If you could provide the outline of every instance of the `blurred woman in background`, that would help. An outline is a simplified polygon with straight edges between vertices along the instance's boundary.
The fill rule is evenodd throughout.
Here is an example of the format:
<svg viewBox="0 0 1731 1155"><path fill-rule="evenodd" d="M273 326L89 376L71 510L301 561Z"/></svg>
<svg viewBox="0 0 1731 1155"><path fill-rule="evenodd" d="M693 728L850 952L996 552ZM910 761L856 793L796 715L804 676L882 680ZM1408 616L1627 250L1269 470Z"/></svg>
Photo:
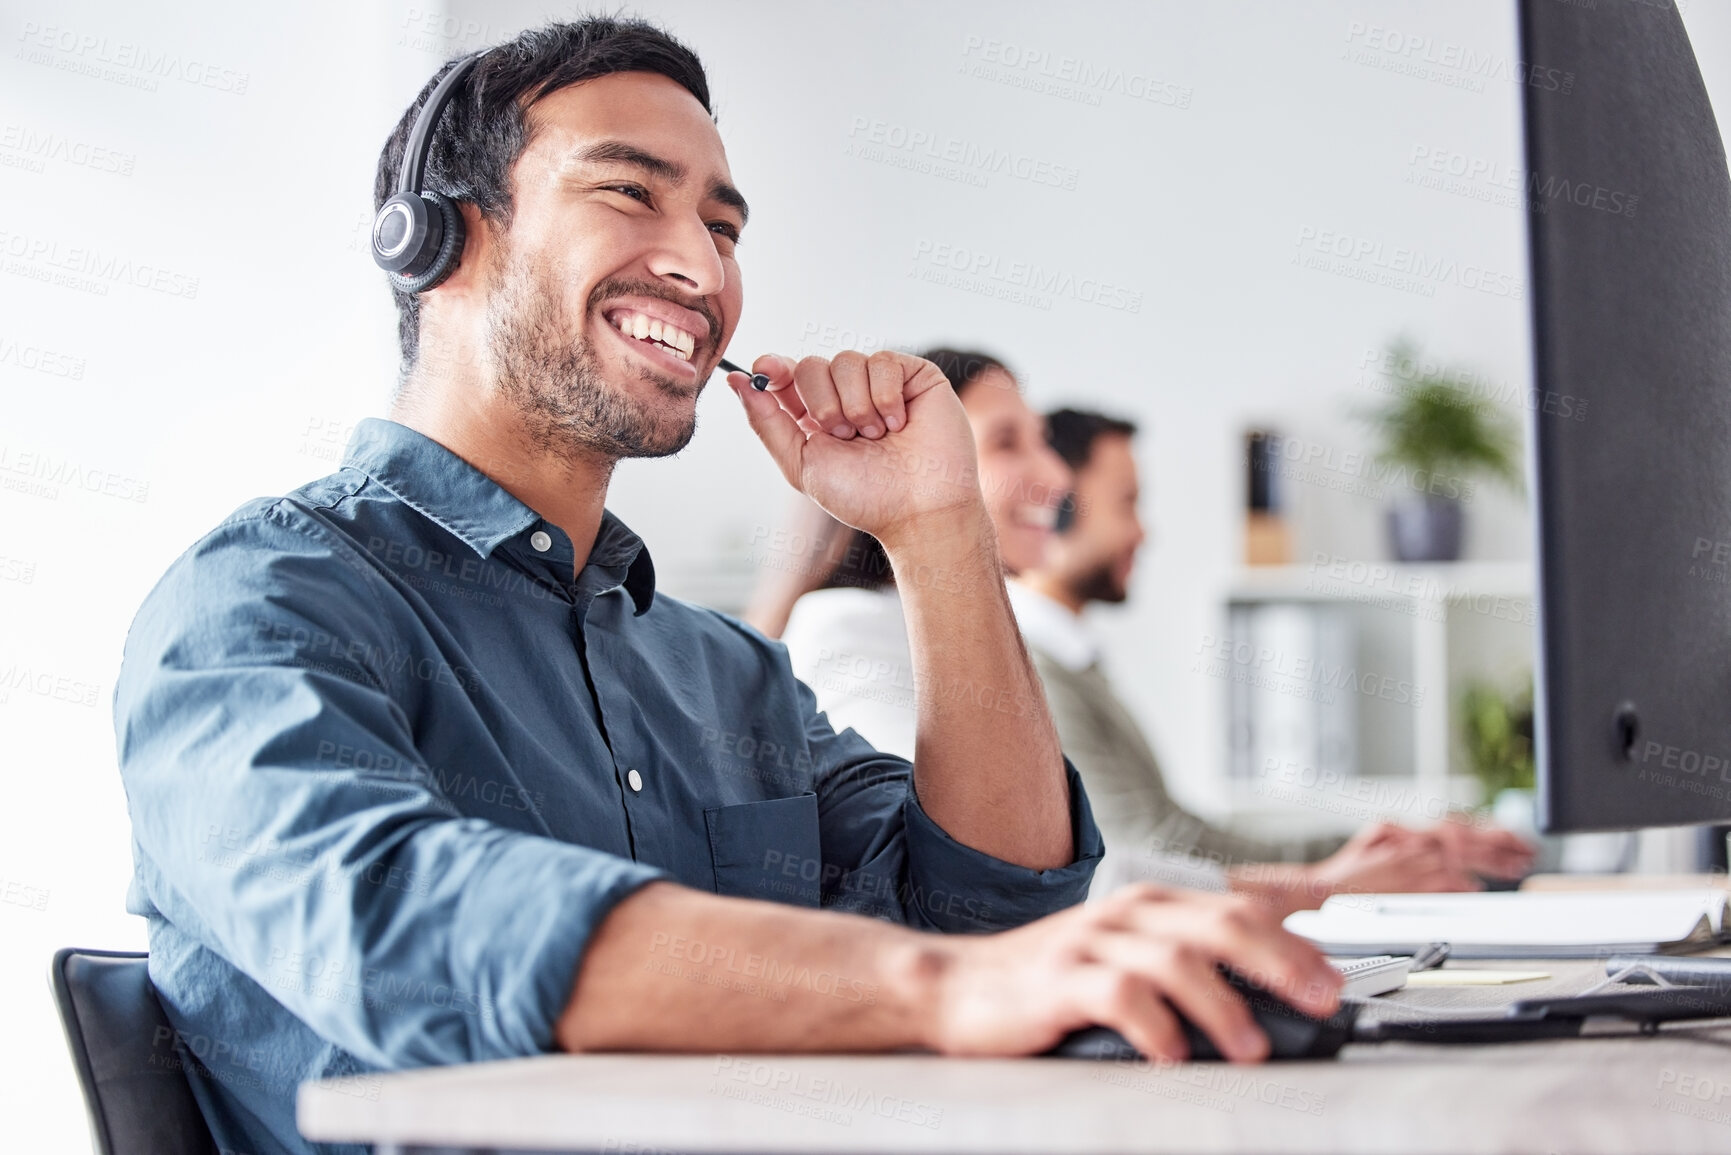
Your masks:
<svg viewBox="0 0 1731 1155"><path fill-rule="evenodd" d="M913 759L915 743L914 682L904 617L888 558L874 537L838 524L808 502L789 538L802 544L802 562L768 570L744 618L787 645L794 672L812 688L836 729L851 727L879 749ZM1072 481L1070 469L1047 443L1044 418L1028 406L1013 375L999 358L979 351L938 348L920 354L941 370L960 399L974 433L979 483L996 531L1000 557L1008 574L1039 564ZM942 574L922 574L902 580L942 581Z"/></svg>
<svg viewBox="0 0 1731 1155"><path fill-rule="evenodd" d="M880 750L914 760L916 740L916 684L897 581L944 581L943 573L894 574L883 548L871 536L836 523L808 502L795 516L786 540L798 543L784 565L769 566L744 616L749 623L786 644L793 670L811 689L837 731L851 727ZM992 520L1005 578L1041 567L1075 481L1073 471L1049 445L1045 418L1028 405L1005 362L985 352L939 348L920 354L939 367L960 399L974 435L979 485ZM1459 890L1478 886L1433 833L1379 822L1351 837L1317 841L1317 861L1222 864L1176 850L1135 850L1138 879L1248 895L1283 912L1317 906L1333 893ZM924 693L967 697L986 710L1048 709L1046 701L1009 701L990 684L924 686ZM968 484L969 478L939 478L933 484ZM1076 765L1085 784L1091 768ZM1109 888L1124 878L1098 879Z"/></svg>

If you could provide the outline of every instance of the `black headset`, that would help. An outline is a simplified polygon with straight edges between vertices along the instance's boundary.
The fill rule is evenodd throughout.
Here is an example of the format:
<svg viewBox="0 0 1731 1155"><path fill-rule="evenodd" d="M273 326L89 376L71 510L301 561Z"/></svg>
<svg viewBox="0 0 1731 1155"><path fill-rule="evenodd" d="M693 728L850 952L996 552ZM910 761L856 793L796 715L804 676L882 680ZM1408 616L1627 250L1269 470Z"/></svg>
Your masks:
<svg viewBox="0 0 1731 1155"><path fill-rule="evenodd" d="M371 237L371 251L375 263L389 274L393 287L414 295L438 285L458 267L466 233L458 204L443 194L421 190L432 137L441 114L466 76L485 53L476 53L458 62L437 85L417 116L406 143L396 191L379 209L374 220Z"/></svg>
<svg viewBox="0 0 1731 1155"><path fill-rule="evenodd" d="M1055 533L1059 535L1067 534L1075 525L1078 513L1078 508L1076 494L1072 491L1066 494L1057 509L1053 528Z"/></svg>

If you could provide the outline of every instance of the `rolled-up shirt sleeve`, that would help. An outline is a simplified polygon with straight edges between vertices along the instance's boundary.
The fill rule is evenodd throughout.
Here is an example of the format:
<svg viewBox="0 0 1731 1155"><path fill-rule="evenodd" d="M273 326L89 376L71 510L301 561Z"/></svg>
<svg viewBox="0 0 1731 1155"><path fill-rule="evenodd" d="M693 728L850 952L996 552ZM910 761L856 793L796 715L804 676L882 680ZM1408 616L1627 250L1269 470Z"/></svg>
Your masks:
<svg viewBox="0 0 1731 1155"><path fill-rule="evenodd" d="M899 921L915 928L954 933L992 932L1022 925L1084 901L1105 848L1079 776L1066 757L1063 767L1068 787L1070 825L1075 859L1065 866L1039 871L1006 862L954 839L923 811L914 789L911 762L879 751L849 728L837 734L805 685L798 683L802 705L808 710L807 743L814 759L824 860L822 900L827 907Z"/></svg>
<svg viewBox="0 0 1731 1155"><path fill-rule="evenodd" d="M393 694L394 638L373 579L336 544L268 514L223 525L170 570L134 623L115 696L117 741L134 833L138 889L163 917L194 934L328 1041L377 1067L392 1068L527 1055L548 1050L588 940L614 904L664 872L618 856L462 816L419 758L409 718ZM359 997L331 998L333 976ZM366 759L332 758L343 747L369 752Z"/></svg>
<svg viewBox="0 0 1731 1155"><path fill-rule="evenodd" d="M915 907L920 925L947 932L986 932L1014 928L1085 900L1095 870L1103 854L1103 843L1077 772L1065 758L1064 767L1069 795L1069 821L1076 859L1062 867L1039 871L1005 862L953 839L924 812L910 784L903 810L909 848L909 884L912 892L927 898ZM966 897L958 904L954 897L939 902L935 896L965 888Z"/></svg>

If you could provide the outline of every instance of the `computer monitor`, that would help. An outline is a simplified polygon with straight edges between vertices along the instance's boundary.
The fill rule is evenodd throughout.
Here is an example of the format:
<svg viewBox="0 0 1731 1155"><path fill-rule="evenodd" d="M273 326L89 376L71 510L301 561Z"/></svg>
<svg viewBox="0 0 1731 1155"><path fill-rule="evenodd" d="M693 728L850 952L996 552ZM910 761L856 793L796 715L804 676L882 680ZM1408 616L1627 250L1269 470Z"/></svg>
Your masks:
<svg viewBox="0 0 1731 1155"><path fill-rule="evenodd" d="M1535 369L1527 464L1536 513L1538 620L1535 723L1540 829L1564 832L1707 823L1731 819L1731 185L1723 142L1681 16L1667 0L1522 0L1519 4Z"/></svg>

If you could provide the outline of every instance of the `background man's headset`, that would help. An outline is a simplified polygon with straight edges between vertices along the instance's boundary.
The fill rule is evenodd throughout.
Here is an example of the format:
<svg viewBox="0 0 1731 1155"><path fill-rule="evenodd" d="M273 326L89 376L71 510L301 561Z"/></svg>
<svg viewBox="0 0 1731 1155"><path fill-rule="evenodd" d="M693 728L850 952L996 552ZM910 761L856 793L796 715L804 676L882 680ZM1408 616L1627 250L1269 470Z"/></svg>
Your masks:
<svg viewBox="0 0 1731 1155"><path fill-rule="evenodd" d="M484 53L477 53L458 62L436 86L416 118L407 139L395 193L378 209L372 229L371 249L374 262L389 274L393 287L414 295L438 285L457 268L466 237L463 219L455 201L440 193L422 190L431 139L443 111Z"/></svg>
<svg viewBox="0 0 1731 1155"><path fill-rule="evenodd" d="M1067 533L1075 526L1078 510L1076 494L1072 491L1066 494L1062 502L1057 509L1053 527L1056 534L1062 535Z"/></svg>

